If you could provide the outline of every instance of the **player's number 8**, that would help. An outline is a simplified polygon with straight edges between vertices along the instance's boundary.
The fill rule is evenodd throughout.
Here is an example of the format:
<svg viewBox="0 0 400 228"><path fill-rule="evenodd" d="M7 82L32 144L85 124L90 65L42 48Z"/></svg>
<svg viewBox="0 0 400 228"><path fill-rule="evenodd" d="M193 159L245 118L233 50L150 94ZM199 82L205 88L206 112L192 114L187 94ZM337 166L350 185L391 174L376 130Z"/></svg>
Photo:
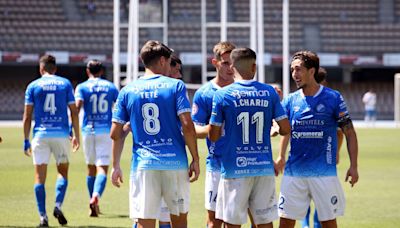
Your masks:
<svg viewBox="0 0 400 228"><path fill-rule="evenodd" d="M144 120L143 122L143 126L146 133L150 135L154 135L159 133L160 129L159 113L159 109L157 105L153 103L145 103L142 107L142 115Z"/></svg>

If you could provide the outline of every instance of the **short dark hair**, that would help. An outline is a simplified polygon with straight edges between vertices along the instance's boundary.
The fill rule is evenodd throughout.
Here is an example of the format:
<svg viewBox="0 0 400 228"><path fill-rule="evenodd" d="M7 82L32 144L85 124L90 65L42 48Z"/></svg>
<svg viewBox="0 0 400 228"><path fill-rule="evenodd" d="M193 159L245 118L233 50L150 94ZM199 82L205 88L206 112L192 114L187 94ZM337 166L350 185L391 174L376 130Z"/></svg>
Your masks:
<svg viewBox="0 0 400 228"><path fill-rule="evenodd" d="M154 62L159 60L160 58L161 57L170 58L173 52L174 51L162 43L158 41L154 40L148 40L143 46L140 52L140 57L145 67L151 66Z"/></svg>
<svg viewBox="0 0 400 228"><path fill-rule="evenodd" d="M319 67L318 73L315 77L316 82L319 84L323 81L326 80L327 74L326 68L325 70L323 67Z"/></svg>
<svg viewBox="0 0 400 228"><path fill-rule="evenodd" d="M56 70L56 60L54 56L47 54L41 57L39 61L39 65L48 73L54 73Z"/></svg>
<svg viewBox="0 0 400 228"><path fill-rule="evenodd" d="M308 69L314 68L315 69L314 78L317 77L319 68L319 58L317 54L313 52L309 51L299 51L295 53L292 58L292 62L297 59L301 60L303 62L303 66L307 68Z"/></svg>
<svg viewBox="0 0 400 228"><path fill-rule="evenodd" d="M182 61L175 55L172 55L171 58L171 64L169 64L173 67L175 67L177 64L182 65Z"/></svg>
<svg viewBox="0 0 400 228"><path fill-rule="evenodd" d="M256 53L252 50L249 48L236 48L231 51L230 57L233 65L235 65L236 62L244 60L256 60Z"/></svg>
<svg viewBox="0 0 400 228"><path fill-rule="evenodd" d="M87 68L91 74L96 75L104 69L102 64L99 60L95 59L91 60L87 63Z"/></svg>

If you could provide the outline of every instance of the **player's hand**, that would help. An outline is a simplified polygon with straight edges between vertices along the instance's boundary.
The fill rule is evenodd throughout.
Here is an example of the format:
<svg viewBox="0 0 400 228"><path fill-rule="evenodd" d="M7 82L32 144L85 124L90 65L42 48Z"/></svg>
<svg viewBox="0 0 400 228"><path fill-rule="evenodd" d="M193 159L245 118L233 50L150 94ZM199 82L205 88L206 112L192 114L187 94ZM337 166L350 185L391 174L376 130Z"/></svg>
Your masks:
<svg viewBox="0 0 400 228"><path fill-rule="evenodd" d="M78 138L74 136L73 135L71 142L72 142L72 146L73 152L75 152L79 149L80 145L80 143L79 138Z"/></svg>
<svg viewBox="0 0 400 228"><path fill-rule="evenodd" d="M193 160L190 165L189 169L189 173L188 173L190 178L190 182L193 182L197 180L200 174L200 170L199 161Z"/></svg>
<svg viewBox="0 0 400 228"><path fill-rule="evenodd" d="M349 182L351 185L352 188L358 181L359 177L357 168L351 167L350 167L347 172L346 175L345 181L346 183L349 179Z"/></svg>
<svg viewBox="0 0 400 228"><path fill-rule="evenodd" d="M26 156L30 157L31 155L31 143L30 145L29 139L25 139L24 142L24 152Z"/></svg>
<svg viewBox="0 0 400 228"><path fill-rule="evenodd" d="M120 187L120 186L123 182L123 176L122 171L119 166L118 168L113 168L112 170L111 177L111 181L114 186L119 187Z"/></svg>
<svg viewBox="0 0 400 228"><path fill-rule="evenodd" d="M284 157L278 157L274 162L274 167L275 175L277 176L280 174L278 173L283 173L285 166L286 162Z"/></svg>

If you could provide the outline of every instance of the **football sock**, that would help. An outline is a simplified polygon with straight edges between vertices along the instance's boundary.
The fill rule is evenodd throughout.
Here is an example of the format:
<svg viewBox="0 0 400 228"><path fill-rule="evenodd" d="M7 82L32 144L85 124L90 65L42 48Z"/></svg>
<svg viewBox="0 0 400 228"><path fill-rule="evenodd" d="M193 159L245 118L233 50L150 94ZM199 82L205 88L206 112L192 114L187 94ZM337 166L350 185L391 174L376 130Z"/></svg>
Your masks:
<svg viewBox="0 0 400 228"><path fill-rule="evenodd" d="M87 176L86 180L87 186L89 193L89 198L91 198L93 193L94 184L95 182L96 176Z"/></svg>
<svg viewBox="0 0 400 228"><path fill-rule="evenodd" d="M95 194L97 193L100 197L104 191L106 185L107 177L105 174L98 174L96 177L94 184L94 186L93 193Z"/></svg>
<svg viewBox="0 0 400 228"><path fill-rule="evenodd" d="M310 211L310 206L307 211L307 213L305 217L302 221L302 226L303 228L305 227L309 227L309 223Z"/></svg>
<svg viewBox="0 0 400 228"><path fill-rule="evenodd" d="M64 199L68 184L68 180L64 178L58 178L56 182L56 207L58 207L60 209L62 202L63 204Z"/></svg>
<svg viewBox="0 0 400 228"><path fill-rule="evenodd" d="M159 225L159 228L171 228L170 224L162 224L164 225Z"/></svg>
<svg viewBox="0 0 400 228"><path fill-rule="evenodd" d="M37 205L40 216L45 217L46 215L46 208L45 204L46 196L44 185L45 184L36 184L35 183L34 188L36 199Z"/></svg>
<svg viewBox="0 0 400 228"><path fill-rule="evenodd" d="M134 223L132 226L132 228L137 228L137 226L138 228L137 223Z"/></svg>

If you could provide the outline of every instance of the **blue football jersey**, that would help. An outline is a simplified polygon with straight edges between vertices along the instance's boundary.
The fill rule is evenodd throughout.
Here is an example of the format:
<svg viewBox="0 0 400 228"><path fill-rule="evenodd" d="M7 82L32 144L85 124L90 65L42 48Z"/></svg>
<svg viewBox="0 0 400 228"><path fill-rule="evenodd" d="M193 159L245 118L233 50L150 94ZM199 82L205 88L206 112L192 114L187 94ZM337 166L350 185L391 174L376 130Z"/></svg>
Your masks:
<svg viewBox="0 0 400 228"><path fill-rule="evenodd" d="M342 96L337 91L321 86L319 90L314 96L305 96L301 89L288 95L282 102L284 108L288 116L291 126L291 138L290 142L291 146L289 156L286 165L284 175L300 177L333 176L337 175L336 168L337 132L338 120L349 115L346 105Z"/></svg>
<svg viewBox="0 0 400 228"><path fill-rule="evenodd" d="M192 109L192 118L195 124L202 126L208 125L211 115L212 109L212 100L214 95L217 90L221 88L213 82L208 82L198 89L194 95ZM206 171L220 171L221 167L218 154L218 151L220 151L220 148L224 146L224 137L222 136L218 141L214 143L210 141L208 137L206 139L208 150L208 154L206 160Z"/></svg>
<svg viewBox="0 0 400 228"><path fill-rule="evenodd" d="M25 105L33 105L34 110L35 122L33 130L33 137L68 137L69 135L68 105L75 103L72 86L68 79L53 75L43 75L42 77L30 83L27 88L25 94Z"/></svg>
<svg viewBox="0 0 400 228"><path fill-rule="evenodd" d="M281 105L280 100L278 95L273 87L253 80L246 80L236 82L217 91L214 96L210 124L218 126L224 125L225 133L225 141L224 145L221 149L221 176L225 178L235 178L257 176L274 175L274 171L270 135L270 130L273 119L279 121L287 117Z"/></svg>
<svg viewBox="0 0 400 228"><path fill-rule="evenodd" d="M86 81L78 85L76 89L75 96L76 100L82 100L83 104L84 114L82 126L82 135L93 134L109 134L111 126L112 111L112 107L116 100L118 95L118 91L114 84L106 80L98 78L91 78Z"/></svg>
<svg viewBox="0 0 400 228"><path fill-rule="evenodd" d="M169 170L187 169L188 165L184 138L181 132L180 125L179 115L186 112L190 112L190 104L186 94L186 88L183 81L158 75L154 75L141 78L129 84L120 91L113 113L113 117L112 121L124 124L130 121L133 136L133 155L131 168L132 172L138 169Z"/></svg>

